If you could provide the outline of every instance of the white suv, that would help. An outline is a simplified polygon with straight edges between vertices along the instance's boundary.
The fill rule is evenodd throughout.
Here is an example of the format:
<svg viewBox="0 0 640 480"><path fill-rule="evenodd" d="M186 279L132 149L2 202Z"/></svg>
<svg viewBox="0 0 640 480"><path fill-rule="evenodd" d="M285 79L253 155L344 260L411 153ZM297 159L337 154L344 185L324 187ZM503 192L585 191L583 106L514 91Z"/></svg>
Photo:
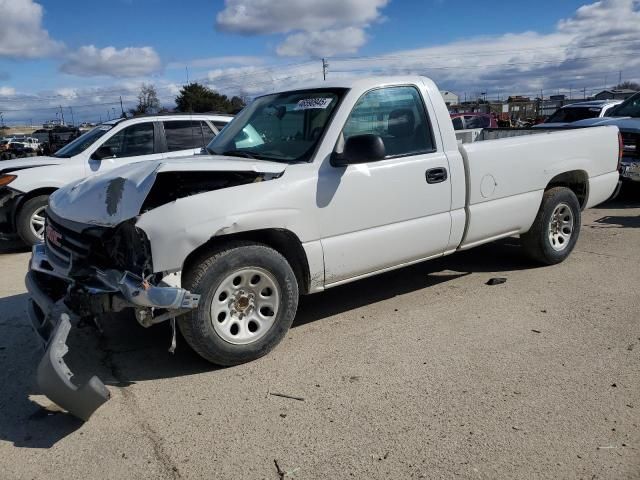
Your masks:
<svg viewBox="0 0 640 480"><path fill-rule="evenodd" d="M100 125L79 137L49 157L34 157L0 162L0 237L10 237L17 233L25 243L32 245L42 240L44 231L44 211L48 203L48 196L59 188L73 181L129 163L173 157L191 156L200 152L219 131L233 118L229 115L185 114L150 116L114 120Z"/></svg>

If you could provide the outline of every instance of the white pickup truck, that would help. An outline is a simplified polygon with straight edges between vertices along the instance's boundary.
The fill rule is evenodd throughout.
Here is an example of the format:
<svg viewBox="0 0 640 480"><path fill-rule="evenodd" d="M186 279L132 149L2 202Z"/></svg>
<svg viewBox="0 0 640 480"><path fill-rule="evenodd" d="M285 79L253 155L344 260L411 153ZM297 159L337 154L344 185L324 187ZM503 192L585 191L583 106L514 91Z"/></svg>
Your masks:
<svg viewBox="0 0 640 480"><path fill-rule="evenodd" d="M573 249L580 231L581 210L607 200L618 183L619 129L609 127L544 133L459 145L446 106L433 81L422 77L392 77L340 82L261 96L243 110L207 147L211 155L185 160L166 159L129 165L70 185L53 193L47 213L46 243L35 246L26 282L31 297L29 311L36 328L51 343L38 371L39 386L51 399L84 420L110 396L98 378L79 388L73 384L63 361L66 337L74 321L82 317L97 318L108 312L130 310L144 327L168 320L177 325L190 346L205 359L224 366L250 361L266 354L281 341L295 318L299 297L379 273L470 248L503 237L519 235L525 251L538 262L549 265L563 261Z"/></svg>

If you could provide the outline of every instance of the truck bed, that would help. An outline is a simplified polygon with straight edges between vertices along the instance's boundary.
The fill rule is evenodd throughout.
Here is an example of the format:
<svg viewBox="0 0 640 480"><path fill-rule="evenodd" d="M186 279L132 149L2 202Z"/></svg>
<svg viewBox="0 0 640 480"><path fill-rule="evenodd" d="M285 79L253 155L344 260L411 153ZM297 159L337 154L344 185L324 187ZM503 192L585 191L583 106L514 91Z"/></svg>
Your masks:
<svg viewBox="0 0 640 480"><path fill-rule="evenodd" d="M475 134L475 138L469 143L459 142L459 150L462 154L467 175L467 191L466 206L468 218L467 230L460 248L468 248L492 239L526 232L530 227L537 213L545 189L558 174L575 175L588 181L589 191L585 192L584 207L605 201L613 190L618 180L617 164L618 160L617 128L598 127L587 129L556 130L532 129L485 129ZM463 134L469 131L458 131Z"/></svg>

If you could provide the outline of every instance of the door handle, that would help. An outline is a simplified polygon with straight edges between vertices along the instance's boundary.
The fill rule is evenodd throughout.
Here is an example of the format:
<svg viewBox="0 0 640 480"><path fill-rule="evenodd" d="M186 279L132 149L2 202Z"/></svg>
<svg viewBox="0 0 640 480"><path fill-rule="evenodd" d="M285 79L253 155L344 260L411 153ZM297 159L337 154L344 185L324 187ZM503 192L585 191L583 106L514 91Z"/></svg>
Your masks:
<svg viewBox="0 0 640 480"><path fill-rule="evenodd" d="M432 184L439 183L443 182L447 180L448 176L446 168L440 167L436 168L430 169L426 171L426 180L428 184Z"/></svg>

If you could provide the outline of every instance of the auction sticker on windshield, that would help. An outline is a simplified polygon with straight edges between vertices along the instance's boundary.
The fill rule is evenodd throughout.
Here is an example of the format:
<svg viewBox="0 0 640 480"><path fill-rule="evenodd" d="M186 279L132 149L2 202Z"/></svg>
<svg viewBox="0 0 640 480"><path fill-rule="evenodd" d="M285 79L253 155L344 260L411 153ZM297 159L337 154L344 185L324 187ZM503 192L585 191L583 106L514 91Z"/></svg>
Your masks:
<svg viewBox="0 0 640 480"><path fill-rule="evenodd" d="M294 110L320 109L325 109L329 106L333 99L331 98L311 98L299 100Z"/></svg>

